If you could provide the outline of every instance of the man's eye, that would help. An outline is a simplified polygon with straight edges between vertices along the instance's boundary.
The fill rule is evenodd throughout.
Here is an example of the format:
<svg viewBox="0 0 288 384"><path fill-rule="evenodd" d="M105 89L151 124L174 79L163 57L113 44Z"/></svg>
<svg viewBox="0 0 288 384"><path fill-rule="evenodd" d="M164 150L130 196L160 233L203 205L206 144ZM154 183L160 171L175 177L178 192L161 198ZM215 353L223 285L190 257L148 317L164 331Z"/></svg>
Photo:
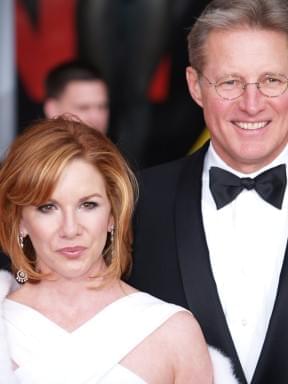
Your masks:
<svg viewBox="0 0 288 384"><path fill-rule="evenodd" d="M242 83L241 82L239 79L226 79L228 80L223 80L219 82L218 86L224 89L234 88L237 87L241 86Z"/></svg>
<svg viewBox="0 0 288 384"><path fill-rule="evenodd" d="M262 80L262 83L268 85L272 84L273 85L282 84L283 82L284 81L280 78L278 77L274 77L270 76L265 78Z"/></svg>
<svg viewBox="0 0 288 384"><path fill-rule="evenodd" d="M54 204L50 204L48 203L49 204L44 204L37 207L37 211L38 210L43 213L47 213L50 212L56 208Z"/></svg>
<svg viewBox="0 0 288 384"><path fill-rule="evenodd" d="M98 205L98 203L90 201L86 201L88 202L84 202L80 205L83 207L87 209L92 209L97 207Z"/></svg>

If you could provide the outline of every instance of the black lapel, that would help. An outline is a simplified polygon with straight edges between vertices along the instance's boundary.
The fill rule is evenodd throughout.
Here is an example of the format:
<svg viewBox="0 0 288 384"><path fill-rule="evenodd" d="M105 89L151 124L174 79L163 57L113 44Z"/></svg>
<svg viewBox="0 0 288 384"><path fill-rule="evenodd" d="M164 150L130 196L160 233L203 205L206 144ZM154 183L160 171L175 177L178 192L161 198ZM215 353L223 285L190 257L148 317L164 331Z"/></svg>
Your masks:
<svg viewBox="0 0 288 384"><path fill-rule="evenodd" d="M180 268L182 275L184 289L188 305L200 324L208 344L215 346L232 359L236 375L242 383L247 383L230 334L217 291L217 288L213 276L209 258L209 254L204 231L201 209L201 197L202 175L204 157L208 146L205 147L193 155L184 168L180 177L177 192L175 215L176 237Z"/></svg>
<svg viewBox="0 0 288 384"><path fill-rule="evenodd" d="M288 384L288 250L286 246L286 251L279 281L278 290L271 318L262 351L253 377L252 384Z"/></svg>

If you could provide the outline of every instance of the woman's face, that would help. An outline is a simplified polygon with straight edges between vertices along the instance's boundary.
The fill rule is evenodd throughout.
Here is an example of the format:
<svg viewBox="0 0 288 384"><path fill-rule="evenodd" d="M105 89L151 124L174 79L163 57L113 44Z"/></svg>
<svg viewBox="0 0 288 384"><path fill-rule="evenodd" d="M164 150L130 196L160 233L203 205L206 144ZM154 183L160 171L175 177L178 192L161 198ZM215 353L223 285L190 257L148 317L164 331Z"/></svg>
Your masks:
<svg viewBox="0 0 288 384"><path fill-rule="evenodd" d="M111 213L111 207L106 192L104 179L98 170L86 161L79 159L74 159L64 169L49 200L39 206L28 206L23 208L20 230L24 236L29 236L35 250L39 269L44 273L50 273L54 276L66 279L80 279L105 270L105 264L102 253L107 237L107 232L111 231L113 220Z"/></svg>

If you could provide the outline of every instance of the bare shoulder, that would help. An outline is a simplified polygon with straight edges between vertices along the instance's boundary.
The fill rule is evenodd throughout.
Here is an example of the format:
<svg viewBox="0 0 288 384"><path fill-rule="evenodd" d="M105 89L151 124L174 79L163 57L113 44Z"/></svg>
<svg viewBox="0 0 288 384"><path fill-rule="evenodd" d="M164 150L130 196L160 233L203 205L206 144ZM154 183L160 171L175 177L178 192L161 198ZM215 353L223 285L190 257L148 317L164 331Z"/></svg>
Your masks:
<svg viewBox="0 0 288 384"><path fill-rule="evenodd" d="M143 378L147 383L160 384L212 384L212 369L207 347L200 328L197 322L190 312L183 310L175 313L170 317L158 328L147 337L130 353L120 363Z"/></svg>
<svg viewBox="0 0 288 384"><path fill-rule="evenodd" d="M213 378L212 367L207 345L198 322L190 312L184 310L176 313L161 327L159 336L165 338L165 343L172 362L174 367L175 384L212 384Z"/></svg>
<svg viewBox="0 0 288 384"><path fill-rule="evenodd" d="M205 350L207 349L205 341L199 324L191 312L184 310L177 312L167 320L159 330L162 333L163 337L167 338L167 341L174 342L172 341L178 340L178 346L180 343L189 343L203 345Z"/></svg>
<svg viewBox="0 0 288 384"><path fill-rule="evenodd" d="M185 333L189 331L190 338L193 334L196 338L201 332L199 324L195 318L192 313L184 309L176 313L168 319L168 320L164 325L164 327L171 328L172 331L175 332L179 333L178 336L181 336L181 333Z"/></svg>

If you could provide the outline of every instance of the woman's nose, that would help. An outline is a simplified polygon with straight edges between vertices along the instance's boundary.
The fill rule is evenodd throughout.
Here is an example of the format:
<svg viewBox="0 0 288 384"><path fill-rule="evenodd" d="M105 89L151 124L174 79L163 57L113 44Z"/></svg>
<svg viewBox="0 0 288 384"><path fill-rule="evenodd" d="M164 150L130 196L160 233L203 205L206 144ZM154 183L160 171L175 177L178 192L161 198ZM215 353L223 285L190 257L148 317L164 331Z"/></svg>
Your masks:
<svg viewBox="0 0 288 384"><path fill-rule="evenodd" d="M64 237L71 238L75 237L76 236L80 234L81 228L79 221L77 218L77 214L74 212L67 212L63 214L60 230L60 235Z"/></svg>

